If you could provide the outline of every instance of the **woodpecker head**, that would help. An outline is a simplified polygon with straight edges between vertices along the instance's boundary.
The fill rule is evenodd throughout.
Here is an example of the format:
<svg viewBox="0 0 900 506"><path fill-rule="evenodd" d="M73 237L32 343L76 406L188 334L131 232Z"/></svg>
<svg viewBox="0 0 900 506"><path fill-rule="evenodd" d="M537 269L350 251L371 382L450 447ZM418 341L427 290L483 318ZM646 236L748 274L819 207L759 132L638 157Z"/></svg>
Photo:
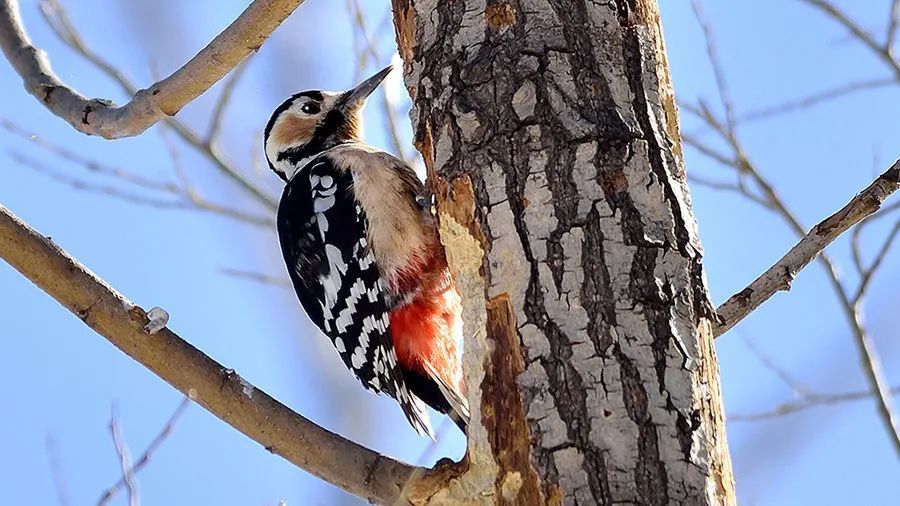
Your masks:
<svg viewBox="0 0 900 506"><path fill-rule="evenodd" d="M315 90L298 93L285 100L273 113L265 129L265 153L271 169L287 182L292 178L295 172L304 166L306 160L324 150L345 142L361 140L361 111L366 100L391 71L389 66L347 92L331 92Z"/></svg>

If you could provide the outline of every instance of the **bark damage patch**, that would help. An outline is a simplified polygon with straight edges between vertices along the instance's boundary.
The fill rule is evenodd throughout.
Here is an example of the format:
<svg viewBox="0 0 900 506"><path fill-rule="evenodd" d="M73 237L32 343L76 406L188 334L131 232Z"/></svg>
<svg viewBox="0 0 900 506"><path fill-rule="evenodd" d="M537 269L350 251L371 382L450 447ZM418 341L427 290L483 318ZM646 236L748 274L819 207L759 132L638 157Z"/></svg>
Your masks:
<svg viewBox="0 0 900 506"><path fill-rule="evenodd" d="M490 5L485 9L485 19L489 27L496 29L502 29L507 28L515 24L517 18L515 9L511 4L504 2Z"/></svg>
<svg viewBox="0 0 900 506"><path fill-rule="evenodd" d="M415 31L415 24L414 11L408 0L392 0L393 17L398 48L405 65L409 65L413 60L413 56L416 42ZM415 101L415 95L411 94L411 98Z"/></svg>
<svg viewBox="0 0 900 506"><path fill-rule="evenodd" d="M471 179L467 176L458 177L449 182L445 179L435 175L429 167L429 175L428 179L431 190L434 194L438 205L439 215L453 218L457 223L467 230L470 235L478 241L483 249L487 243L486 239L476 218L475 210L476 206L474 189ZM424 149L431 144L429 135L427 142L423 142L419 148L424 153L430 153L430 148ZM426 160L429 159L428 155L424 155ZM430 164L426 161L426 166Z"/></svg>
<svg viewBox="0 0 900 506"><path fill-rule="evenodd" d="M489 300L487 306L487 337L494 347L485 366L485 375L482 387L482 417L495 458L500 468L496 484L499 491L498 504L544 504L538 475L531 463L531 435L516 379L524 370L525 365L517 333L515 318L507 294L502 294Z"/></svg>

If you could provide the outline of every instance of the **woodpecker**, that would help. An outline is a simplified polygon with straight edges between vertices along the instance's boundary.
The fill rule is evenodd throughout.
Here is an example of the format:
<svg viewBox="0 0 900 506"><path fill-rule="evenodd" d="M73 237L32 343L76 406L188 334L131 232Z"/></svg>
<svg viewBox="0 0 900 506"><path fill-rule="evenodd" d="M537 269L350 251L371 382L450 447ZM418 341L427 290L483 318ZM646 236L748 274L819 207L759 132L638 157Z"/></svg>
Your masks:
<svg viewBox="0 0 900 506"><path fill-rule="evenodd" d="M451 277L430 204L430 195L411 167L393 155L365 144L361 138L361 111L366 100L391 71L390 66L346 92L306 91L292 95L275 109L265 129L265 152L270 168L286 183L277 212L277 230L288 273L300 302L308 316L331 341L346 366L367 389L394 397L417 434L434 437L425 404L451 417L463 431L469 419L461 362L463 345L460 297Z"/></svg>

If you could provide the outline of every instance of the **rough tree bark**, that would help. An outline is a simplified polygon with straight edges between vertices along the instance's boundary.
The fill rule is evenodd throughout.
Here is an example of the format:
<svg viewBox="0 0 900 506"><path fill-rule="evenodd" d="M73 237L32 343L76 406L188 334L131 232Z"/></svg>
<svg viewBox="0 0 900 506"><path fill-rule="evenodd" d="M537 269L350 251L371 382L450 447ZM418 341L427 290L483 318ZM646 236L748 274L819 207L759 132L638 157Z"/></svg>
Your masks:
<svg viewBox="0 0 900 506"><path fill-rule="evenodd" d="M408 89L414 101L412 120L436 198L442 236L465 301L467 379L474 408L467 461L450 470L448 486L411 499L438 503L482 497L485 502L573 504L733 504L735 498L711 328L714 318L701 263L702 252L685 182L677 115L655 0L613 0L602 2L548 0L484 1L393 0L395 24Z"/></svg>

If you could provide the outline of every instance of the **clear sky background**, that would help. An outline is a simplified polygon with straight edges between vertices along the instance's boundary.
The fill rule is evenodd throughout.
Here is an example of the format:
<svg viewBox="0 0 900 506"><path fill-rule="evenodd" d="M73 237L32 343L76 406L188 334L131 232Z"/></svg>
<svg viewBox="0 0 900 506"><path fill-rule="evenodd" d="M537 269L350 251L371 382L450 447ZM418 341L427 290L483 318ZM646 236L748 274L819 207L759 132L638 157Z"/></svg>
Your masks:
<svg viewBox="0 0 900 506"><path fill-rule="evenodd" d="M313 332L289 289L227 275L229 268L284 278L275 232L206 213L149 207L74 188L21 163L21 155L37 158L61 173L99 184L116 185L9 132L0 129L0 201L142 307L163 306L171 315L170 327L206 353L304 415L351 438L401 459L424 464L463 454L463 439L449 426L436 449L415 436L392 401L367 394L345 370L328 342ZM92 504L121 474L108 428L111 404L116 402L125 436L134 454L141 454L180 402L181 395L110 345L5 264L0 264L0 380L5 395L0 410L0 504ZM900 497L899 463L871 399L811 409L762 421L729 421L727 430L742 504L892 504ZM900 85L851 95L802 111L741 125L739 132L748 154L808 227L837 209L900 155ZM727 412L732 417L766 412L797 399L790 388L751 350L755 349L819 394L834 394L867 389L854 341L821 267L815 264L799 275L791 292L780 294L717 343ZM738 115L844 84L891 75L886 66L825 16L796 0L759 0L704 3ZM293 467L193 404L138 478L143 504L292 505L358 504L357 500ZM280 182L266 170L259 170L261 131L272 109L290 93L309 88L344 89L354 84L356 55L346 3L308 0L254 57L228 108L221 145L226 156L275 196ZM238 1L69 0L65 5L88 43L142 86L180 66L234 18L247 3ZM691 186L710 288L717 304L739 290L781 256L796 240L779 219L732 193ZM80 135L29 97L6 62L0 62L0 117L84 156L162 180L177 180L171 159L157 127L138 138L110 142ZM701 31L687 1L661 1L671 67L679 101L718 103ZM866 320L892 386L900 383L900 246L875 280L865 307ZM23 16L37 45L47 50L59 75L85 94L127 101L116 86L58 41L41 18L35 0L22 0ZM203 157L178 142L179 159L203 197L259 215L268 213L231 186ZM382 59L368 67L371 72L388 63L394 51L392 26L384 21L389 2L367 2L366 19L377 34ZM864 29L884 33L890 0L840 1ZM219 86L179 113L182 120L204 133ZM726 180L732 173L687 148L687 170L693 174ZM375 106L365 128L371 142L390 149L382 115ZM869 258L893 220L869 228L862 243ZM847 239L830 249L845 276L853 278ZM683 130L716 142L698 121L684 114ZM399 112L402 135L410 136L404 110ZM126 504L122 493L113 504Z"/></svg>

